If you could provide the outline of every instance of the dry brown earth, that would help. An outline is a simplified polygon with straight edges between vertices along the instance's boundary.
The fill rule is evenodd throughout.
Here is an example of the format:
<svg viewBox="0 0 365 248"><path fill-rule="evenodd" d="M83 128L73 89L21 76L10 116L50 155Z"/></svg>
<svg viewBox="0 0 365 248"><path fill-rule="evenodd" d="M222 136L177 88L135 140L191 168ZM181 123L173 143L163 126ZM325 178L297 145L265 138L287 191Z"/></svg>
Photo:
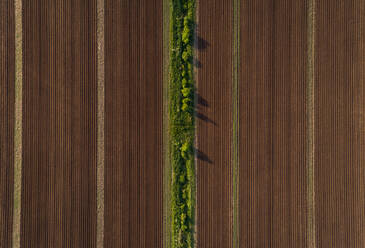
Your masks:
<svg viewBox="0 0 365 248"><path fill-rule="evenodd" d="M199 0L199 6L197 34L198 38L197 56L197 86L198 90L197 115L196 119L197 127L197 205L197 247L224 247L228 248L232 246L232 167L231 163L232 123L232 45L233 31L232 20L233 14L232 1L210 0Z"/></svg>
<svg viewBox="0 0 365 248"><path fill-rule="evenodd" d="M316 239L317 247L365 247L364 227L365 219L364 211L365 197L364 193L365 145L364 139L365 135L364 109L365 99L365 65L364 32L365 1L344 1L316 0L316 7L315 76L315 191L316 217Z"/></svg>
<svg viewBox="0 0 365 248"><path fill-rule="evenodd" d="M21 219L21 247L95 247L96 241L96 106L97 102L96 59L96 0L59 0L53 1L33 0L23 2L23 127L23 163Z"/></svg>
<svg viewBox="0 0 365 248"><path fill-rule="evenodd" d="M240 77L239 86L239 146L240 150L239 185L239 228L240 247L306 247L306 105L306 72L307 12L306 1L276 0L263 0L249 1L241 0Z"/></svg>
<svg viewBox="0 0 365 248"><path fill-rule="evenodd" d="M15 107L15 36L14 1L0 1L0 81L0 247L10 247L12 239L13 198L14 150L14 123L15 119L14 115Z"/></svg>
<svg viewBox="0 0 365 248"><path fill-rule="evenodd" d="M364 27L365 1L315 0L314 95L314 131L309 128L307 116L308 73L308 0L299 1L283 0L240 0L239 126L239 247L308 247L308 153L307 138L314 133L315 223L315 240L317 247L365 247L364 227L365 219L364 169L365 159L365 70ZM21 247L96 247L97 78L96 0L23 0L23 73ZM163 247L163 228L163 108L163 0L105 1L105 247ZM233 225L232 145L233 119L232 112L233 0L199 0L196 58L197 100L197 247L232 247ZM15 66L14 23L14 1L0 1L0 247L11 247L13 210Z"/></svg>
<svg viewBox="0 0 365 248"><path fill-rule="evenodd" d="M105 8L105 156L105 247L162 247L163 239L163 172L162 143L163 139L162 126L163 120L162 39L163 35L162 28L162 0L147 0L123 1L107 0Z"/></svg>

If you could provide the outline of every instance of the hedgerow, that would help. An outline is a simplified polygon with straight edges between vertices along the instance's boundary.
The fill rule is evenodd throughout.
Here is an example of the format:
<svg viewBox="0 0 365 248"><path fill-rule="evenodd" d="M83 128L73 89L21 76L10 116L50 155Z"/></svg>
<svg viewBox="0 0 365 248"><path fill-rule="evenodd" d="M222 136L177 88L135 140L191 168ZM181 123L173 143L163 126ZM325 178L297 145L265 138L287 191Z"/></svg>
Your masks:
<svg viewBox="0 0 365 248"><path fill-rule="evenodd" d="M170 131L170 149L172 168L173 172L172 179L172 200L171 204L172 210L172 242L171 247L176 248L194 247L194 236L195 176L194 153L194 97L193 58L194 19L195 7L195 0L171 0L171 12L170 61L170 87L169 91L170 99L169 111Z"/></svg>

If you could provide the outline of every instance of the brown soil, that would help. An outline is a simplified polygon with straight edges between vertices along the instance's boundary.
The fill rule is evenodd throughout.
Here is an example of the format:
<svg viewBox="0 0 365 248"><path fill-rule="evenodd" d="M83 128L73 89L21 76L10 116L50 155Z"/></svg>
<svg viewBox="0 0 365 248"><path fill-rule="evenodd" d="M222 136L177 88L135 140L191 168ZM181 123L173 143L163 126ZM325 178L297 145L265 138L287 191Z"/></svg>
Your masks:
<svg viewBox="0 0 365 248"><path fill-rule="evenodd" d="M233 29L232 20L233 13L231 1L211 0L199 0L199 8L197 34L197 39L198 46L196 50L197 56L197 86L199 95L197 101L197 178L197 247L224 247L228 248L232 246L232 168L231 164L232 124L232 48Z"/></svg>
<svg viewBox="0 0 365 248"><path fill-rule="evenodd" d="M315 78L315 183L316 229L316 242L318 247L365 247L364 225L365 221L364 208L365 201L364 188L365 148L364 137L365 133L364 110L365 103L364 70L365 62L364 57L365 53L364 46L364 25L365 1L342 1L316 0L316 7Z"/></svg>
<svg viewBox="0 0 365 248"><path fill-rule="evenodd" d="M312 212L308 211L310 193L314 193L315 215L315 240L317 247L364 247L365 199L364 189L365 137L364 32L365 1L315 0L314 95L314 130L310 129L308 119L308 38L308 1L274 0L241 1L240 24L239 115L239 247L310 247L308 232ZM21 241L21 247L96 247L97 187L97 67L96 0L23 0L23 73ZM107 1L105 10L105 247L162 247L163 236L163 198L163 0ZM196 72L198 94L197 105L197 247L232 247L233 239L232 131L233 126L232 83L233 1L199 0ZM13 210L15 63L14 1L0 1L0 247L11 247ZM314 134L314 192L307 192L308 172L308 137Z"/></svg>
<svg viewBox="0 0 365 248"><path fill-rule="evenodd" d="M96 66L96 1L68 0L47 1L43 0L23 1L23 93L23 161L21 231L21 247L95 247L96 241L96 115L97 93Z"/></svg>
<svg viewBox="0 0 365 248"><path fill-rule="evenodd" d="M13 193L14 149L14 133L15 89L14 85L15 77L15 30L14 7L14 1L0 1L0 28L1 32L0 39L0 247L11 247L12 243L12 229L13 207Z"/></svg>
<svg viewBox="0 0 365 248"><path fill-rule="evenodd" d="M306 48L307 36L306 29L307 21L306 6L305 1L295 1L287 0L273 1L259 0L257 1L241 1L241 51L239 91L239 124L240 150L239 189L240 247L306 247L306 105Z"/></svg>
<svg viewBox="0 0 365 248"><path fill-rule="evenodd" d="M105 9L105 154L105 247L162 247L163 239L163 193L163 178L162 137L163 112L162 47L162 0L117 1L107 0Z"/></svg>

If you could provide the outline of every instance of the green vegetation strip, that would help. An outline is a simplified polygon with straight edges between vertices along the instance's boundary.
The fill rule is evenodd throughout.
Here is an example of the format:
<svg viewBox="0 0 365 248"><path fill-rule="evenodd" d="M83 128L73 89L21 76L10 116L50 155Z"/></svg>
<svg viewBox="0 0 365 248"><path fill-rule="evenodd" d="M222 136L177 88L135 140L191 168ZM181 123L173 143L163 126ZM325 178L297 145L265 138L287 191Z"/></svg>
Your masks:
<svg viewBox="0 0 365 248"><path fill-rule="evenodd" d="M186 248L194 246L195 186L194 142L195 131L194 120L194 97L195 91L193 71L193 45L195 22L195 0L171 0L170 41L170 64L169 107L169 121L170 151L172 170L171 220L172 237L171 248Z"/></svg>
<svg viewBox="0 0 365 248"><path fill-rule="evenodd" d="M22 62L22 0L15 0L15 48L16 58L15 56L16 65L15 98L15 129L14 152L15 156L14 161L14 201L13 224L13 247L16 248L20 247L20 227L21 205L21 192L22 170Z"/></svg>

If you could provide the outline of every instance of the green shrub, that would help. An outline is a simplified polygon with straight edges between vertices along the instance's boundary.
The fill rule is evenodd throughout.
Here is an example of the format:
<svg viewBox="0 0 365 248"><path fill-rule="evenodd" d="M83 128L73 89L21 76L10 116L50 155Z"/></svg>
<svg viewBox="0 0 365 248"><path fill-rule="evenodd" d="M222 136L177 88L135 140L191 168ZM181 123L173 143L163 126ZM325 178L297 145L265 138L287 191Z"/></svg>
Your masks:
<svg viewBox="0 0 365 248"><path fill-rule="evenodd" d="M182 33L182 39L185 44L188 44L190 41L190 30L188 26L185 26Z"/></svg>
<svg viewBox="0 0 365 248"><path fill-rule="evenodd" d="M183 88L187 87L188 83L187 79L185 78L183 78L182 81L182 86Z"/></svg>
<svg viewBox="0 0 365 248"><path fill-rule="evenodd" d="M184 159L188 159L188 157L190 154L192 149L192 145L188 142L186 141L181 147L181 154Z"/></svg>
<svg viewBox="0 0 365 248"><path fill-rule="evenodd" d="M182 111L186 112L190 112L189 111L190 108L188 104L184 103L183 102L182 108L181 106Z"/></svg>
<svg viewBox="0 0 365 248"><path fill-rule="evenodd" d="M189 63L191 63L192 57L192 50L190 46L189 47L188 46L182 54L182 57L184 61L184 62Z"/></svg>
<svg viewBox="0 0 365 248"><path fill-rule="evenodd" d="M189 98L183 98L182 103L185 104L189 104L193 101Z"/></svg>
<svg viewBox="0 0 365 248"><path fill-rule="evenodd" d="M192 92L192 89L190 88L183 88L181 91L183 96L185 97L189 97Z"/></svg>

